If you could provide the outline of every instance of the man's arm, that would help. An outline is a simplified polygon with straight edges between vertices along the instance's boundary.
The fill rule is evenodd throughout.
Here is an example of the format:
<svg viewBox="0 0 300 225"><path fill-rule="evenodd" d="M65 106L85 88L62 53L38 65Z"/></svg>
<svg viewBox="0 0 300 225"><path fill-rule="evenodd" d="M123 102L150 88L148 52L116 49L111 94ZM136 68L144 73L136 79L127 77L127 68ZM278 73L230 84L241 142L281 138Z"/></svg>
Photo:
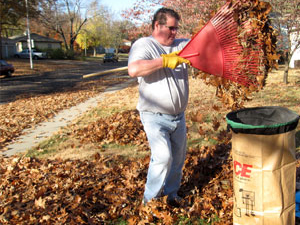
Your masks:
<svg viewBox="0 0 300 225"><path fill-rule="evenodd" d="M136 77L145 76L149 75L157 70L161 69L163 66L163 61L162 57L159 58L151 60L138 60L133 62L128 65L128 72L131 77Z"/></svg>
<svg viewBox="0 0 300 225"><path fill-rule="evenodd" d="M134 77L145 76L149 75L155 71L162 68L166 68L175 69L178 65L183 63L190 64L190 61L179 56L178 55L179 51L178 51L167 54L162 54L160 58L155 59L151 60L138 60L133 62L128 65L128 71L130 76Z"/></svg>

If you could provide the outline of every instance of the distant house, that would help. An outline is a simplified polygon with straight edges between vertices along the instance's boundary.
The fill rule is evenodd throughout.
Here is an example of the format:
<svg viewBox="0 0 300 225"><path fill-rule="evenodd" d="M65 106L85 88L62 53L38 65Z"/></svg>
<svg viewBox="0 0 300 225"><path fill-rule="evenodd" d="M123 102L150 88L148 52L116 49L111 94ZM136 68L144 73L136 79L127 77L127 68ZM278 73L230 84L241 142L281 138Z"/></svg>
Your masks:
<svg viewBox="0 0 300 225"><path fill-rule="evenodd" d="M38 49L56 49L61 48L61 44L62 42L58 40L44 36L39 35L34 33L31 33L30 35L32 42L32 47ZM21 35L23 36L18 36L10 37L10 39L14 41L16 46L16 49L18 52L28 48L27 39L28 39L27 35Z"/></svg>
<svg viewBox="0 0 300 225"><path fill-rule="evenodd" d="M9 58L13 56L15 54L16 50L16 46L14 41L10 39L2 37L1 39L2 55L3 58Z"/></svg>
<svg viewBox="0 0 300 225"><path fill-rule="evenodd" d="M119 49L120 52L128 53L130 51L131 45L131 41L124 39L123 38L122 43Z"/></svg>
<svg viewBox="0 0 300 225"><path fill-rule="evenodd" d="M290 66L292 68L300 68L300 48L298 48L294 53L291 59L289 67ZM291 33L291 38L290 36L292 47L292 49L295 49L296 46L299 41L299 40L296 38L300 36L298 35L299 31L298 30L298 34L297 32Z"/></svg>

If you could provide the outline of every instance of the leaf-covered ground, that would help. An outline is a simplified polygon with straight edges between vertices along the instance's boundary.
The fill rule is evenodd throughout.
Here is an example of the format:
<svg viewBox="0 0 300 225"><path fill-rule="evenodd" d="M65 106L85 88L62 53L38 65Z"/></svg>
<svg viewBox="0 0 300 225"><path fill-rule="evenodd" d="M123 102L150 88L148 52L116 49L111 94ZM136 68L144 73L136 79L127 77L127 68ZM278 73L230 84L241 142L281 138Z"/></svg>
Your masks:
<svg viewBox="0 0 300 225"><path fill-rule="evenodd" d="M186 221L211 220L220 220L219 224L231 224L232 196L232 189L230 155L230 148L229 143L211 147L199 147L191 149L187 157L184 172L182 187L179 194L184 197L184 206L178 209L169 207L162 198L146 207L141 207L141 203L148 166L149 158L130 159L119 156L104 156L97 154L90 160L79 160L41 159L26 157L1 158L0 175L1 190L0 201L0 222L5 224L116 224L121 219L133 224L146 224L150 222L158 224L173 224ZM40 121L51 117L58 111L79 102L79 97L83 96L82 100L94 94L94 92L74 91L57 94L24 98L8 104L2 105L3 112L8 110L10 117L1 117L10 132L4 144L21 133L25 126L33 126ZM83 144L91 142L100 143L116 142L120 144L132 144L147 147L146 139L136 110L128 110L98 120L80 129L74 129L72 134L81 140ZM98 93L101 83L92 84ZM152 217L154 212L157 217ZM121 97L118 97L117 105Z"/></svg>
<svg viewBox="0 0 300 225"><path fill-rule="evenodd" d="M111 77L95 81L83 82L68 90L61 92L49 94L28 96L18 96L17 100L9 103L0 105L0 149L5 150L5 145L12 140L22 134L24 129L33 127L40 122L48 120L61 110L69 108L78 104L104 91L109 86L123 82L129 78L125 77L117 77L113 76Z"/></svg>
<svg viewBox="0 0 300 225"><path fill-rule="evenodd" d="M220 145L210 148L199 148L189 152L185 165L182 185L180 193L184 198L184 205L180 208L172 208L165 204L163 198L143 208L141 202L149 158L126 160L120 157L103 157L97 153L93 160L50 160L25 157L5 158L0 159L0 220L1 224L116 224L121 218L132 224L147 224L152 222L158 224L174 224L179 221L187 220L197 222L201 218L218 218L219 222L214 224L232 224L232 175L230 159L230 145Z"/></svg>
<svg viewBox="0 0 300 225"><path fill-rule="evenodd" d="M212 97L204 87L199 85L195 80L191 80L191 97L187 116L189 133L194 126L198 128L198 134L209 139L213 131L218 131L214 138L215 143L208 146L196 144L189 148L183 172L183 179L179 194L185 199L181 208L173 208L165 204L165 198L159 199L144 207L141 203L149 160L149 156L137 158L124 157L116 155L105 155L100 151L88 159L41 159L33 157L20 157L0 158L0 224L122 224L125 220L129 224L200 224L204 222L214 224L232 224L233 195L232 190L232 168L230 147L230 136L227 132L219 131L219 126L225 122L214 117L208 117L213 111L222 112L222 108L212 101ZM137 112L133 109L127 109L104 117L100 117L84 126L72 126L72 132L67 134L74 136L85 145L92 142L101 146L104 143L133 144L147 147L145 136L138 118ZM5 119L11 121L6 123L8 127L19 127L19 132L23 130L22 120L26 121L27 126L34 126L36 120L48 119L48 111L55 113L54 109L67 108L72 101L75 105L81 95L87 98L93 94L75 92L71 92L19 99L15 102L3 105L3 112L10 110L11 117L1 115L1 124ZM291 90L298 91L299 84L298 71L288 86L278 85L278 81L270 82L264 91L253 97L257 99L253 105L266 105L271 97L274 104L290 107L300 114L299 95ZM123 92L103 102L108 107L122 102L127 92ZM91 85L97 92L103 87L99 82ZM25 112L25 107L31 110L13 122L20 112ZM19 134L14 131L15 137ZM297 181L300 177L297 172ZM129 98L133 97L127 93ZM210 123L210 127L205 126Z"/></svg>

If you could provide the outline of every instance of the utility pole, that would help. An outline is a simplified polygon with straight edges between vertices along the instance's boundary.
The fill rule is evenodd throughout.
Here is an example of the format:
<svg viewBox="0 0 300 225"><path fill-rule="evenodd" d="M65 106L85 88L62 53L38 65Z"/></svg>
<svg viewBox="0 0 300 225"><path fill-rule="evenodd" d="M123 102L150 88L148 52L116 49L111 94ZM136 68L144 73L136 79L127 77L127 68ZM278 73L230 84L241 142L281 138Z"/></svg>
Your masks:
<svg viewBox="0 0 300 225"><path fill-rule="evenodd" d="M31 42L30 32L29 17L28 3L27 1L29 0L25 0L26 6L27 22L27 32L28 38L27 42L29 49L30 64L30 68L33 69L32 53Z"/></svg>
<svg viewBox="0 0 300 225"><path fill-rule="evenodd" d="M85 57L87 56L87 37L86 36L87 36L85 32Z"/></svg>

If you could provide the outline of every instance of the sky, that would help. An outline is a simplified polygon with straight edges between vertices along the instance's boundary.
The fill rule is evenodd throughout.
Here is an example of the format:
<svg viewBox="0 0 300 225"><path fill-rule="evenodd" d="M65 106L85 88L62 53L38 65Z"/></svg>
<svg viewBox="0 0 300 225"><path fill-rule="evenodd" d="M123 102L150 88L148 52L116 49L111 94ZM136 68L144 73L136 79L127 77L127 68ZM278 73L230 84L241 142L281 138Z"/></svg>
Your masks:
<svg viewBox="0 0 300 225"><path fill-rule="evenodd" d="M121 12L126 9L132 8L135 2L139 1L137 0L98 0L98 1L100 4L101 5L107 6L109 11L113 13L114 18L121 20L124 19L121 15ZM86 3L87 4L93 0L84 0Z"/></svg>
<svg viewBox="0 0 300 225"><path fill-rule="evenodd" d="M125 9L130 8L132 5L133 7L134 2L136 2L136 0L102 0L99 2L103 5L105 5L109 7L113 12L118 13Z"/></svg>

